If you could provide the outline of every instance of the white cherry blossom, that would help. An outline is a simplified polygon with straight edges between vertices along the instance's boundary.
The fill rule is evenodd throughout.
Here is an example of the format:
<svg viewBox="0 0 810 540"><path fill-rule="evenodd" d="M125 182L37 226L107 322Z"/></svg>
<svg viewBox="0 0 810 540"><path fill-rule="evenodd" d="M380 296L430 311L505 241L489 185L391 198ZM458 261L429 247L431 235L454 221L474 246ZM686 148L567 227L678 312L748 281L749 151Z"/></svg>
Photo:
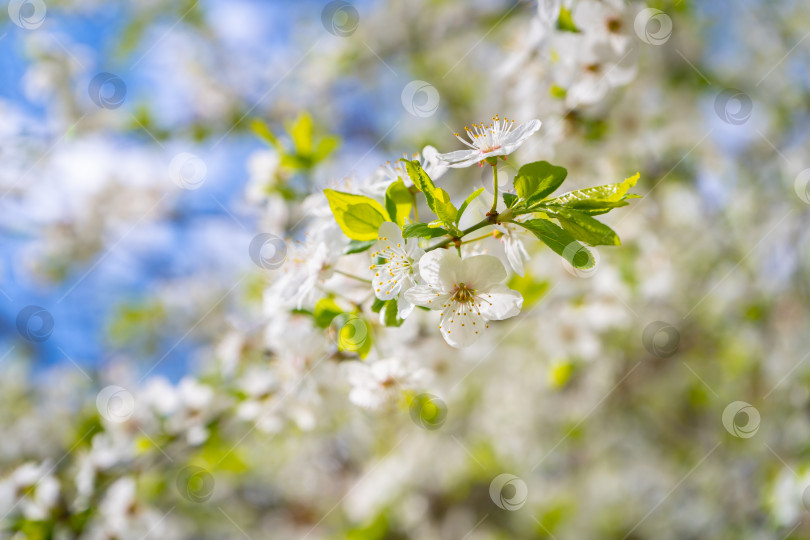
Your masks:
<svg viewBox="0 0 810 540"><path fill-rule="evenodd" d="M375 273L372 280L375 295L378 299L385 300L399 298L398 311L400 317L405 318L410 314L414 305L401 295L414 285L414 268L425 252L420 248L416 238L403 239L401 230L395 223L385 222L379 227L378 240L371 253L372 261L381 258L386 262L379 264L375 264L370 267Z"/></svg>
<svg viewBox="0 0 810 540"><path fill-rule="evenodd" d="M524 143L529 137L540 129L541 121L536 119L520 124L515 127L514 120L502 119L495 115L488 127L483 123L473 124L473 128L465 127L469 141L461 137L458 133L453 134L468 147L468 150L460 150L438 155L438 158L446 162L450 167L459 168L477 164L489 157L506 156L512 153Z"/></svg>
<svg viewBox="0 0 810 540"><path fill-rule="evenodd" d="M420 385L424 383L427 376L427 370L415 366L396 358L390 358L368 363L352 361L346 363L347 379L352 387L348 399L357 406L372 410L378 410L386 405L395 404L404 391L419 389Z"/></svg>
<svg viewBox="0 0 810 540"><path fill-rule="evenodd" d="M488 321L506 319L519 314L523 301L522 295L500 283L508 276L503 264L497 257L489 255L476 255L462 260L456 253L448 250L436 250L425 255L419 262L420 276L426 284L413 287L405 293L406 298L417 305L442 312L439 328L446 342L455 347L465 347L476 341L488 326Z"/></svg>

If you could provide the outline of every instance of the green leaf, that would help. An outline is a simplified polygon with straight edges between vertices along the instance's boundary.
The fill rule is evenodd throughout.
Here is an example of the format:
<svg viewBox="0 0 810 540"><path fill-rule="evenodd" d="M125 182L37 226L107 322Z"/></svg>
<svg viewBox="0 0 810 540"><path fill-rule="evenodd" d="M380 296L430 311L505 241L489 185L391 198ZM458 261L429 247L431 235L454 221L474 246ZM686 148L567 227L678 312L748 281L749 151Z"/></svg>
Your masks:
<svg viewBox="0 0 810 540"><path fill-rule="evenodd" d="M437 216L441 221L448 224L452 224L458 215L458 211L451 201L448 193L443 188L437 188L417 160L408 160L403 158L401 160L405 165L409 177L416 187L424 194L429 207Z"/></svg>
<svg viewBox="0 0 810 540"><path fill-rule="evenodd" d="M359 253L366 251L376 243L376 238L375 240L363 241L351 240L348 245L344 251L344 254L347 255Z"/></svg>
<svg viewBox="0 0 810 540"><path fill-rule="evenodd" d="M389 219L385 210L381 204L369 197L341 192L329 189L325 189L324 191L336 220L344 234L353 240L364 241L376 240L380 225Z"/></svg>
<svg viewBox="0 0 810 540"><path fill-rule="evenodd" d="M462 216L464 212L472 201L480 195L484 191L483 187L475 191L469 196L467 197L458 210L458 213L455 220L457 226Z"/></svg>
<svg viewBox="0 0 810 540"><path fill-rule="evenodd" d="M343 313L343 311L332 298L326 298L319 300L315 305L313 314L315 324L320 328L327 328L335 317Z"/></svg>
<svg viewBox="0 0 810 540"><path fill-rule="evenodd" d="M506 204L507 208L512 208L516 204L519 199L517 195L507 192L502 194L503 199L505 204Z"/></svg>
<svg viewBox="0 0 810 540"><path fill-rule="evenodd" d="M615 203L623 201L629 198L637 198L633 195L627 194L627 191L635 185L639 178L639 172L622 182L583 189L566 193L554 199L546 201L546 204L551 205L567 206L571 208L579 209L580 207L589 208L601 207L600 205L606 206L610 203Z"/></svg>
<svg viewBox="0 0 810 540"><path fill-rule="evenodd" d="M322 161L332 154L334 150L340 145L340 137L330 135L322 138L317 145L313 157L314 161L318 162Z"/></svg>
<svg viewBox="0 0 810 540"><path fill-rule="evenodd" d="M385 206L391 219L401 227L405 223L405 219L409 214L413 205L413 196L402 180L398 179L390 185L386 191L385 198Z"/></svg>
<svg viewBox="0 0 810 540"><path fill-rule="evenodd" d="M557 23L557 29L562 31L566 31L578 33L579 31L574 22L571 11L561 6L560 12Z"/></svg>
<svg viewBox="0 0 810 540"><path fill-rule="evenodd" d="M561 256L572 258L568 262L577 269L586 269L591 268L594 264L594 259L585 247L574 238L571 234L549 220L543 219L536 219L523 222L515 222L527 229L556 253Z"/></svg>
<svg viewBox="0 0 810 540"><path fill-rule="evenodd" d="M398 306L397 299L392 299L385 302L383 317L384 324L388 327L399 327L404 323L404 319L398 318Z"/></svg>
<svg viewBox="0 0 810 540"><path fill-rule="evenodd" d="M554 207L549 209L548 213L554 217L556 217L564 229L571 233L576 239L587 243L593 246L602 245L613 245L617 246L621 245L618 235L608 226L585 214L569 208L563 207Z"/></svg>
<svg viewBox="0 0 810 540"><path fill-rule="evenodd" d="M283 148L277 137L273 133L267 124L261 120L257 119L251 120L251 129L261 138L266 142L280 151L284 149Z"/></svg>
<svg viewBox="0 0 810 540"><path fill-rule="evenodd" d="M372 304L371 308L372 312L377 313L379 313L385 305L386 301L375 297L374 301Z"/></svg>
<svg viewBox="0 0 810 540"><path fill-rule="evenodd" d="M562 167L552 165L544 160L523 165L519 170L515 178L514 183L517 192L520 197L525 200L531 205L542 200L547 196L555 191L563 182L567 176L567 170Z"/></svg>
<svg viewBox="0 0 810 540"><path fill-rule="evenodd" d="M297 154L308 156L312 154L313 142L313 136L314 130L311 116L307 113L303 112L298 117L296 121L290 129L290 132Z"/></svg>
<svg viewBox="0 0 810 540"><path fill-rule="evenodd" d="M433 228L424 223L413 223L411 224L406 224L403 229L403 238L421 237L424 238L434 238L448 234L449 234L444 228Z"/></svg>

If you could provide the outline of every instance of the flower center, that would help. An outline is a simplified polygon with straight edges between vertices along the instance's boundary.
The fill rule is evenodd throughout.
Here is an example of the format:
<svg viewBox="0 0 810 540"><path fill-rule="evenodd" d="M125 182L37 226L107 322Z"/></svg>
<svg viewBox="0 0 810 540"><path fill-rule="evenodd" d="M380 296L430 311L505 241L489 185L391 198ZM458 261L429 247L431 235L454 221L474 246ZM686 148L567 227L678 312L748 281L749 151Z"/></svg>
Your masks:
<svg viewBox="0 0 810 540"><path fill-rule="evenodd" d="M474 298L475 289L470 288L466 284L462 283L460 284L456 284L453 292L451 296L451 300L460 303L469 303L473 302Z"/></svg>
<svg viewBox="0 0 810 540"><path fill-rule="evenodd" d="M607 22L607 27L609 31L613 33L617 33L621 30L622 26L622 21L618 18L610 18Z"/></svg>

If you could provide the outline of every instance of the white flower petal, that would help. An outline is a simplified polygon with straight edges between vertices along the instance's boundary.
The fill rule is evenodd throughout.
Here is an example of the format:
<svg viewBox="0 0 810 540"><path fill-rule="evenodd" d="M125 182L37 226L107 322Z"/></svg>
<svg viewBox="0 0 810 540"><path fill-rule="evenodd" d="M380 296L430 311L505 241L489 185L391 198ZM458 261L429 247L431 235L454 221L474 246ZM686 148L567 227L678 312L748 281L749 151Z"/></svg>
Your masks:
<svg viewBox="0 0 810 540"><path fill-rule="evenodd" d="M441 310L448 301L451 296L446 293L442 293L429 286L420 285L422 286L415 286L407 290L403 295L405 300L419 306L426 307L430 309Z"/></svg>
<svg viewBox="0 0 810 540"><path fill-rule="evenodd" d="M443 154L438 154L437 158L445 162L449 163L452 168L455 163L464 161L479 155L481 153L479 151L470 149L471 150L460 150L447 153Z"/></svg>
<svg viewBox="0 0 810 540"><path fill-rule="evenodd" d="M478 255L466 258L463 262L463 268L458 277L460 281L480 291L487 291L494 285L500 283L507 277L507 273L502 262L499 258L491 255Z"/></svg>
<svg viewBox="0 0 810 540"><path fill-rule="evenodd" d="M505 137L502 145L503 155L507 155L512 153L532 135L540 129L542 122L536 118L519 126Z"/></svg>
<svg viewBox="0 0 810 540"><path fill-rule="evenodd" d="M439 270L443 260L447 253L447 251L442 249L438 249L427 253L419 259L419 275L424 282L435 287L440 287L441 284L439 274Z"/></svg>
<svg viewBox="0 0 810 540"><path fill-rule="evenodd" d="M483 318L475 311L470 309L469 304L462 304L455 302L443 310L441 319L440 330L442 335L447 343L453 347L460 348L468 346L475 342L483 332L487 325Z"/></svg>
<svg viewBox="0 0 810 540"><path fill-rule="evenodd" d="M513 317L520 313L523 303L523 298L520 293L509 288L505 285L495 285L485 293L477 295L480 312L483 317L488 320L501 320Z"/></svg>
<svg viewBox="0 0 810 540"><path fill-rule="evenodd" d="M458 284L464 282L465 274L464 270L465 264L463 260L452 250L442 250L443 256L440 260L439 275L438 277L440 286L443 291L451 291Z"/></svg>

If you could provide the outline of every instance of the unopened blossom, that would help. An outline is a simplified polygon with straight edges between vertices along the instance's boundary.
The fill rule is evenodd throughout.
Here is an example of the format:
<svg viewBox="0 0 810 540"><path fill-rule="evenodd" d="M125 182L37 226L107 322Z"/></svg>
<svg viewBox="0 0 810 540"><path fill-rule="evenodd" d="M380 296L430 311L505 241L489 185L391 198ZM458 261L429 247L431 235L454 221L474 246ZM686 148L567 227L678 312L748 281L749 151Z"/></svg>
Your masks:
<svg viewBox="0 0 810 540"><path fill-rule="evenodd" d="M399 298L398 311L401 318L407 317L413 309L413 304L401 295L414 285L414 270L418 262L425 253L419 246L416 238L403 239L401 230L395 223L385 222L380 227L378 234L378 240L371 253L372 260L383 259L383 263L375 264L370 267L374 272L374 276L372 280L375 295L378 299L385 300Z"/></svg>
<svg viewBox="0 0 810 540"><path fill-rule="evenodd" d="M474 124L472 128L465 127L468 140L455 133L456 137L470 149L460 150L438 155L439 159L446 162L451 167L457 168L466 167L479 163L489 157L506 156L512 153L524 143L529 137L540 129L541 121L536 119L531 120L525 123L515 125L514 120L501 119L496 114L488 126L482 123Z"/></svg>
<svg viewBox="0 0 810 540"><path fill-rule="evenodd" d="M489 255L476 255L462 260L454 251L438 250L427 254L419 261L420 276L426 284L413 287L404 294L414 304L442 312L439 328L446 342L455 347L465 347L476 341L488 326L488 321L506 319L519 314L523 301L522 295L501 283L508 276L503 264L497 257Z"/></svg>

